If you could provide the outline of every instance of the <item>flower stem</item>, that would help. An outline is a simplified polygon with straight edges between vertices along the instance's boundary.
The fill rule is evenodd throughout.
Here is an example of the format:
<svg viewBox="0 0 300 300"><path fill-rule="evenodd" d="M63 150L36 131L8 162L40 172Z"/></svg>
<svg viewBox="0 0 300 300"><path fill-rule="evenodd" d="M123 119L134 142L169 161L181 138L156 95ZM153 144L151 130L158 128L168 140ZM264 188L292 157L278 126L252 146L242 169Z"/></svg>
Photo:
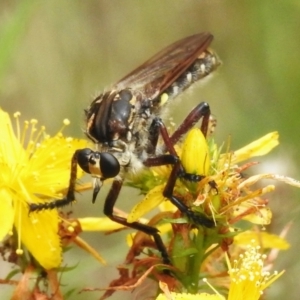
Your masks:
<svg viewBox="0 0 300 300"><path fill-rule="evenodd" d="M195 294L198 292L199 288L199 275L201 264L202 264L205 251L204 246L203 248L204 242L204 233L202 228L199 228L194 240L196 249L199 251L192 257L190 266L191 270L191 278L189 288L188 288L190 293Z"/></svg>

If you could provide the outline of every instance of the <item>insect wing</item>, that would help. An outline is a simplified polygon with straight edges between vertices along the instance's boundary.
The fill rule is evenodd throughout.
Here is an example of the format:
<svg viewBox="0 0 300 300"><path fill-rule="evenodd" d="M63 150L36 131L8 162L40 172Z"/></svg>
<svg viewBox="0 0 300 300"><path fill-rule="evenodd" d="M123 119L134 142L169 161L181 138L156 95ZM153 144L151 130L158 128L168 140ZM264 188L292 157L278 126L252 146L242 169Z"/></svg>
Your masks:
<svg viewBox="0 0 300 300"><path fill-rule="evenodd" d="M197 58L201 53L207 49L214 37L209 32L204 32L199 34L193 35L180 40L172 44L165 48L120 80L117 84L118 89L127 88L133 88L140 91L145 94L148 99L153 99L157 97L175 81Z"/></svg>

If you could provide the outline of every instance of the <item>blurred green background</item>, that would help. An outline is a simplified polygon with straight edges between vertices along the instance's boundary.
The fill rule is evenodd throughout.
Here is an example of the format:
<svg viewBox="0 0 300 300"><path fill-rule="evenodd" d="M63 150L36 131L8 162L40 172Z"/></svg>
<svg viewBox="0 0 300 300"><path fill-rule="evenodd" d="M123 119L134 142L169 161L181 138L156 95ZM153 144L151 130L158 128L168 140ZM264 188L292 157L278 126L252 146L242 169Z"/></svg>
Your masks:
<svg viewBox="0 0 300 300"><path fill-rule="evenodd" d="M212 46L217 52L223 62L223 66L211 80L204 85L199 84L171 109L170 113L178 123L198 102L208 101L218 121L216 140L221 143L232 135L232 149L238 148L271 131L279 130L281 145L266 157L260 158L261 163L254 172L272 172L300 179L299 162L300 67L299 50L300 2L295 0L278 1L208 0L159 0L143 1L139 0L41 1L28 0L10 1L1 0L0 8L0 106L10 113L21 110L23 119L37 118L52 135L60 128L64 117L72 121L65 133L83 139L84 117L83 110L95 96L168 44L183 37L203 31L211 31L215 37ZM299 232L300 202L300 191L292 187L276 183L277 189L270 197L270 204L274 213L273 223L267 229L277 235L289 221L294 222L287 238L292 247L289 251L281 252L275 264L275 270L287 269L285 275L271 287L267 294L267 299L299 299L299 279L300 267L299 256L300 236ZM65 291L89 286L105 287L116 276L115 265L122 262L119 251L125 251L125 232L109 236L98 233L84 234L85 238L99 250L109 263L104 268L83 252L75 249L69 252L66 258L66 265L79 264L74 271L64 274L61 280ZM77 216L102 216L102 202L104 190L94 206L89 193L81 196L77 204L71 207ZM124 189L117 206L128 211L133 204L132 191ZM145 299L137 292L133 293L116 293L111 299ZM99 299L99 292L72 295L71 299ZM1 299L8 299L11 287L1 285L0 293Z"/></svg>

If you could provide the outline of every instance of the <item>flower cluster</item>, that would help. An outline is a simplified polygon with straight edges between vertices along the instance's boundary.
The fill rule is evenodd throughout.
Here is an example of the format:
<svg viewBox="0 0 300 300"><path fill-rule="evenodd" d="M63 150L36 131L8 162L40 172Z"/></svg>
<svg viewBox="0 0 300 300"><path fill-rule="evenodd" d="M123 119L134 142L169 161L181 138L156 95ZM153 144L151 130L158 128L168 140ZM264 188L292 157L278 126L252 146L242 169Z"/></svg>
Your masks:
<svg viewBox="0 0 300 300"><path fill-rule="evenodd" d="M131 263L134 270L131 277L126 271L126 279L123 274L124 269L120 268L120 278L114 284L122 283L125 289L126 282L141 282L149 269L156 281L165 283L171 288L170 296L162 297L157 299L195 299L182 294L184 291L195 296L200 290L205 291L209 287L200 279L209 278L219 290L227 289L229 294L228 299L258 299L255 295L259 294L272 282L282 274L276 275L270 280L263 271L256 275L269 284L263 283L250 293L250 297L246 296L246 291L238 294L230 283L234 281L233 272L227 270L224 263L226 259L226 253L230 253L231 259L236 255L240 255L241 251L254 240L258 243L262 243L262 252L268 251L270 244L282 250L289 247L288 243L281 237L264 233L265 226L271 223L272 213L268 206L268 199L264 196L275 189L274 185L260 186L260 179L273 179L285 182L296 187L300 187L300 183L294 179L274 174L259 174L248 177L244 175L245 171L256 165L258 162L248 162L241 164L245 160L266 154L278 145L278 132L272 132L236 151L226 150L222 151L211 138L206 140L199 128L193 128L188 133L183 143L176 144L176 150L180 158L185 171L200 179L195 181L182 177L177 179L173 194L191 208L194 213L213 221L216 226L206 226L202 224L197 224L184 215L163 196L163 192L172 170L172 166L153 167L145 170L143 174L131 178L129 185L138 188L145 196L130 212L127 219L130 222L140 221L145 223L144 215L151 212L152 216L148 222L152 226L157 226L164 237L172 263L168 270L175 276L171 279L152 269L156 265L160 269L159 253L153 249L153 243L150 238L141 232L129 237L130 250L126 258L126 263ZM149 247L146 258L141 258L140 254L145 251L145 247ZM220 293L212 299L223 299ZM231 270L229 259L227 259L229 269ZM259 257L258 248L254 247L257 253ZM263 270L263 263L259 265Z"/></svg>
<svg viewBox="0 0 300 300"><path fill-rule="evenodd" d="M29 213L29 204L34 203L40 203L62 198L69 183L70 169L70 159L77 148L85 146L86 141L67 138L62 135L63 128L69 124L68 120L64 120L64 126L54 137L50 137L45 131L45 127L37 127L37 120L24 121L23 129L20 123L20 113L15 113L15 131L7 113L0 109L0 164L1 168L0 177L0 239L3 243L1 254L10 262L18 265L26 278L33 278L35 268L42 269L51 273L51 269L60 267L62 259L62 251L61 238L59 234L59 224L61 220L57 210L46 210L40 213ZM21 299L15 294L16 299Z"/></svg>
<svg viewBox="0 0 300 300"><path fill-rule="evenodd" d="M142 285L146 278L152 278L157 284L152 297L158 300L169 299L259 299L264 290L284 273L270 273L270 267L279 251L289 247L283 236L270 235L263 229L272 221L272 213L268 206L267 194L275 189L274 185L261 186L261 179L278 180L300 188L300 183L292 178L269 173L246 176L245 171L255 166L258 162L247 160L266 154L278 145L278 132L272 132L236 151L230 150L230 145L219 147L211 137L205 138L199 128L193 128L187 134L184 140L179 142L175 147L184 171L177 174L173 195L192 211L188 217L162 195L174 168L170 165L147 168L141 173L127 179L127 184L139 190L145 197L128 213L115 210L115 213L127 218L128 222L142 222L159 229L172 265L162 265L160 254L153 240L143 232L137 232L128 236L129 251L125 259L126 264L119 267L120 277L113 281L101 299L105 299L115 291L132 289ZM110 231L119 230L123 227L105 218L84 218L73 220L67 216L63 217L56 209L30 213L29 205L63 198L69 183L71 157L76 149L85 147L87 142L64 137L61 129L53 138L46 134L44 127L37 128L37 120L31 120L21 129L19 113L15 114L15 131L8 114L0 110L0 170L0 208L0 238L3 242L1 249L2 256L8 256L10 262L20 265L18 258L22 258L23 274L27 279L33 275L32 267L45 270L56 292L60 290L52 270L61 267L62 247L71 241L86 250L103 263L101 256L77 235L82 231ZM276 247L276 255L268 255ZM57 292L57 299L63 299ZM83 174L79 169L78 178ZM150 212L151 217L144 216Z"/></svg>

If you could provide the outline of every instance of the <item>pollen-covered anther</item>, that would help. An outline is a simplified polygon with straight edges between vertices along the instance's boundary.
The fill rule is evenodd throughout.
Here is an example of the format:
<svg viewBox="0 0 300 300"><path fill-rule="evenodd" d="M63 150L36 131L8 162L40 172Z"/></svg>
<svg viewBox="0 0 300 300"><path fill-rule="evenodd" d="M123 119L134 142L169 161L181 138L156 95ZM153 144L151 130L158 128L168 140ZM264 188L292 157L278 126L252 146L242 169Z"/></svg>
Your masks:
<svg viewBox="0 0 300 300"><path fill-rule="evenodd" d="M38 120L36 119L32 119L31 118L30 123L34 125L38 123Z"/></svg>
<svg viewBox="0 0 300 300"><path fill-rule="evenodd" d="M66 126L70 125L70 120L68 119L64 119L63 122L64 125Z"/></svg>
<svg viewBox="0 0 300 300"><path fill-rule="evenodd" d="M267 261L268 257L267 255L261 253L261 248L257 243L257 239L249 239L250 241L244 253L240 254L237 259L234 259L232 263L231 263L227 254L225 254L226 259L228 267L228 272L230 276L230 285L229 290L228 299L245 299L258 300L261 296L266 288L268 287L284 273L284 271L279 272L275 271L272 273L266 270L265 262Z"/></svg>
<svg viewBox="0 0 300 300"><path fill-rule="evenodd" d="M74 230L74 227L71 225L67 227L67 230L70 232L74 232L75 228Z"/></svg>
<svg viewBox="0 0 300 300"><path fill-rule="evenodd" d="M197 197L197 198L193 203L194 206L199 206L204 203L207 198L207 194L203 194L199 193Z"/></svg>
<svg viewBox="0 0 300 300"><path fill-rule="evenodd" d="M25 252L21 249L19 247L16 251L17 256L18 255L21 255Z"/></svg>

